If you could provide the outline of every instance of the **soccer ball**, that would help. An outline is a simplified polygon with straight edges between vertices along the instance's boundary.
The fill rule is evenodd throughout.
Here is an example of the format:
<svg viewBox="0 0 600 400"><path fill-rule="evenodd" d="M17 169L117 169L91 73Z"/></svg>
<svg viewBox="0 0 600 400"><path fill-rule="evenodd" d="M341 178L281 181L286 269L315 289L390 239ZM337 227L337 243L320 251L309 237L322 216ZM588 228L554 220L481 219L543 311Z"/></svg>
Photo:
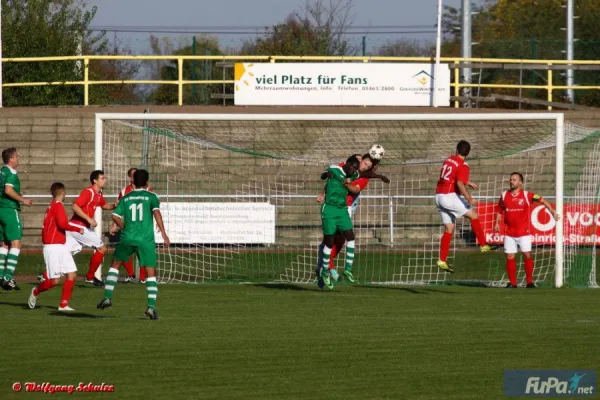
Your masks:
<svg viewBox="0 0 600 400"><path fill-rule="evenodd" d="M373 145L369 151L369 154L372 159L376 160L380 160L384 157L385 153L385 152L384 148L380 145L377 144Z"/></svg>

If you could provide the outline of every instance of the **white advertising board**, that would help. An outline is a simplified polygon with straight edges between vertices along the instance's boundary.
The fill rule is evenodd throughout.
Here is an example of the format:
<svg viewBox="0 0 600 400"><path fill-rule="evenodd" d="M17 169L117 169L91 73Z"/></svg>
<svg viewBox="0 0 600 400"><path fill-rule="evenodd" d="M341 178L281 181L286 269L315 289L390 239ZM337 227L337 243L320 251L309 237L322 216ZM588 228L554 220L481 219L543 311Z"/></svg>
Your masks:
<svg viewBox="0 0 600 400"><path fill-rule="evenodd" d="M235 63L235 90L234 99L236 105L310 105L333 106L433 106L433 101L435 64L391 63ZM438 105L450 106L450 70L448 64L441 64L438 79Z"/></svg>
<svg viewBox="0 0 600 400"><path fill-rule="evenodd" d="M275 206L267 203L205 203L163 202L160 207L169 239L173 244L189 244L193 243L216 244L232 244L236 243L253 244L275 244ZM157 230L155 236L156 243L162 243L163 239Z"/></svg>

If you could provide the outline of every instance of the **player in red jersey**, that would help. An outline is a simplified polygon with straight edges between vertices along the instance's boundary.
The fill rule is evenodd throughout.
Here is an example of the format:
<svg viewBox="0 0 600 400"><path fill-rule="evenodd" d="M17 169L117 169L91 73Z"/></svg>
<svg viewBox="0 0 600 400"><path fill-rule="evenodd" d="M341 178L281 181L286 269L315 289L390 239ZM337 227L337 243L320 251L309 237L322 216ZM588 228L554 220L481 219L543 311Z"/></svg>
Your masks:
<svg viewBox="0 0 600 400"><path fill-rule="evenodd" d="M523 255L526 277L527 288L535 288L533 281L534 262L531 256L532 243L530 227L532 206L534 202L543 204L557 222L561 217L544 198L536 194L522 189L524 181L523 174L514 171L510 176L510 190L503 192L499 200L494 230L500 233L500 221L504 216L504 248L506 256L506 269L510 282L506 287L517 288L517 269L515 256L520 248Z"/></svg>
<svg viewBox="0 0 600 400"><path fill-rule="evenodd" d="M95 277L96 270L101 267L106 249L101 237L92 229L98 225L94 218L96 209L100 207L104 210L114 210L115 204L107 204L102 194L102 190L107 182L103 171L99 170L95 170L90 175L90 181L91 185L83 190L73 204L72 207L74 214L70 222L71 225L84 228L84 233L68 232L67 244L74 254L80 251L84 245L95 249L94 253L90 261L89 268L86 275L85 282L93 284L95 286L103 286L103 282Z"/></svg>
<svg viewBox="0 0 600 400"><path fill-rule="evenodd" d="M360 192L366 188L370 179L379 179L386 183L391 182L388 178L382 175L376 174L378 166L380 160L373 160L368 153L363 155L355 154L360 162L359 167L360 177L352 182L352 186L355 192L349 192L346 198L348 210L351 218L359 204ZM335 233L335 241L331 251L329 269L332 278L337 281L339 277L335 267L335 257L343 247L346 241L341 232ZM347 263L344 273L346 277L352 284L356 281L351 271L351 264ZM317 202L322 203L324 199L324 192L317 198ZM355 243L348 243L347 246L353 247ZM339 166L343 167L345 163L340 163Z"/></svg>
<svg viewBox="0 0 600 400"><path fill-rule="evenodd" d="M468 141L461 140L457 145L455 154L444 161L437 184L435 200L437 207L445 227L445 231L441 238L440 249L440 256L437 262L438 267L450 273L454 272L447 262L451 242L455 229L456 218L465 217L470 219L472 229L480 246L481 253L490 251L495 248L487 244L478 213L471 207L476 205L476 201L467 190L467 186L477 190L477 185L469 181L470 168L465 161L470 152L471 147Z"/></svg>
<svg viewBox="0 0 600 400"><path fill-rule="evenodd" d="M75 283L76 273L77 269L69 248L66 244L66 231L84 233L84 228L74 226L69 224L66 212L62 203L66 194L64 185L58 181L52 184L50 189L53 197L52 201L46 212L42 232L43 252L46 269L46 274L48 278L33 289L28 300L28 304L31 309L35 308L37 299L40 293L51 289L59 284L61 276L67 276L63 286L61 300L58 311L74 311L69 305Z"/></svg>
<svg viewBox="0 0 600 400"><path fill-rule="evenodd" d="M129 185L125 187L120 191L118 195L116 205L120 201L122 197L131 192L135 189L133 182L133 176L137 169L132 167L127 172L128 179L129 181ZM128 275L125 279L125 283L130 283L134 282L136 278L135 273L133 267L133 257L131 257L126 261L122 263ZM109 235L114 236L119 231L118 226L113 222L109 230ZM140 283L145 283L146 277L146 272L145 268L141 267L140 270ZM147 190L151 191L149 188Z"/></svg>

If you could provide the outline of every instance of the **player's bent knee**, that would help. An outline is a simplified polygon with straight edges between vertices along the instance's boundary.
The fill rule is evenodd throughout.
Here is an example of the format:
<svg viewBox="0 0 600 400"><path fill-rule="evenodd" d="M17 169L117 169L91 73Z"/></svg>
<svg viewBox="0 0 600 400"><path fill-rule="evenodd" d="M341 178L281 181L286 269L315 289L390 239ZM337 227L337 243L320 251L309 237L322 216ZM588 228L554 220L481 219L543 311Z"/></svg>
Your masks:
<svg viewBox="0 0 600 400"><path fill-rule="evenodd" d="M445 227L445 233L454 234L455 226L454 224L446 224Z"/></svg>
<svg viewBox="0 0 600 400"><path fill-rule="evenodd" d="M96 248L96 251L103 253L106 253L107 249L106 246L103 245L103 246Z"/></svg>
<svg viewBox="0 0 600 400"><path fill-rule="evenodd" d="M22 243L21 240L14 240L10 242L10 248L19 249L22 247Z"/></svg>
<svg viewBox="0 0 600 400"><path fill-rule="evenodd" d="M514 259L516 254L514 253L506 253L506 257L509 261L510 260Z"/></svg>
<svg viewBox="0 0 600 400"><path fill-rule="evenodd" d="M524 252L522 253L524 258L527 259L533 258L531 256L531 253L529 252Z"/></svg>

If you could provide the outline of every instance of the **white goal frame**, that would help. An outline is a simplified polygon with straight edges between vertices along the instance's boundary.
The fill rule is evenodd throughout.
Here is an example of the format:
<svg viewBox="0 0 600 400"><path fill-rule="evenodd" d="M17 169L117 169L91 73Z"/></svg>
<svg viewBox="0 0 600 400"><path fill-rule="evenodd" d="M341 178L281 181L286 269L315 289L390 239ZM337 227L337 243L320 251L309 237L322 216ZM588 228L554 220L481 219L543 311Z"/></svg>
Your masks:
<svg viewBox="0 0 600 400"><path fill-rule="evenodd" d="M556 125L556 137L555 141L556 149L555 171L556 175L555 188L555 208L563 217L564 201L564 113L485 113L411 114L200 114L156 113L95 113L95 132L94 165L95 169L102 169L103 125L105 120L204 120L227 121L255 121L259 120L288 121L426 121L434 120L441 121L498 120L554 120ZM563 223L557 223L556 228L555 251L555 287L560 288L564 283L564 240ZM102 231L102 210L97 208L95 218L98 224L95 230L100 235Z"/></svg>

